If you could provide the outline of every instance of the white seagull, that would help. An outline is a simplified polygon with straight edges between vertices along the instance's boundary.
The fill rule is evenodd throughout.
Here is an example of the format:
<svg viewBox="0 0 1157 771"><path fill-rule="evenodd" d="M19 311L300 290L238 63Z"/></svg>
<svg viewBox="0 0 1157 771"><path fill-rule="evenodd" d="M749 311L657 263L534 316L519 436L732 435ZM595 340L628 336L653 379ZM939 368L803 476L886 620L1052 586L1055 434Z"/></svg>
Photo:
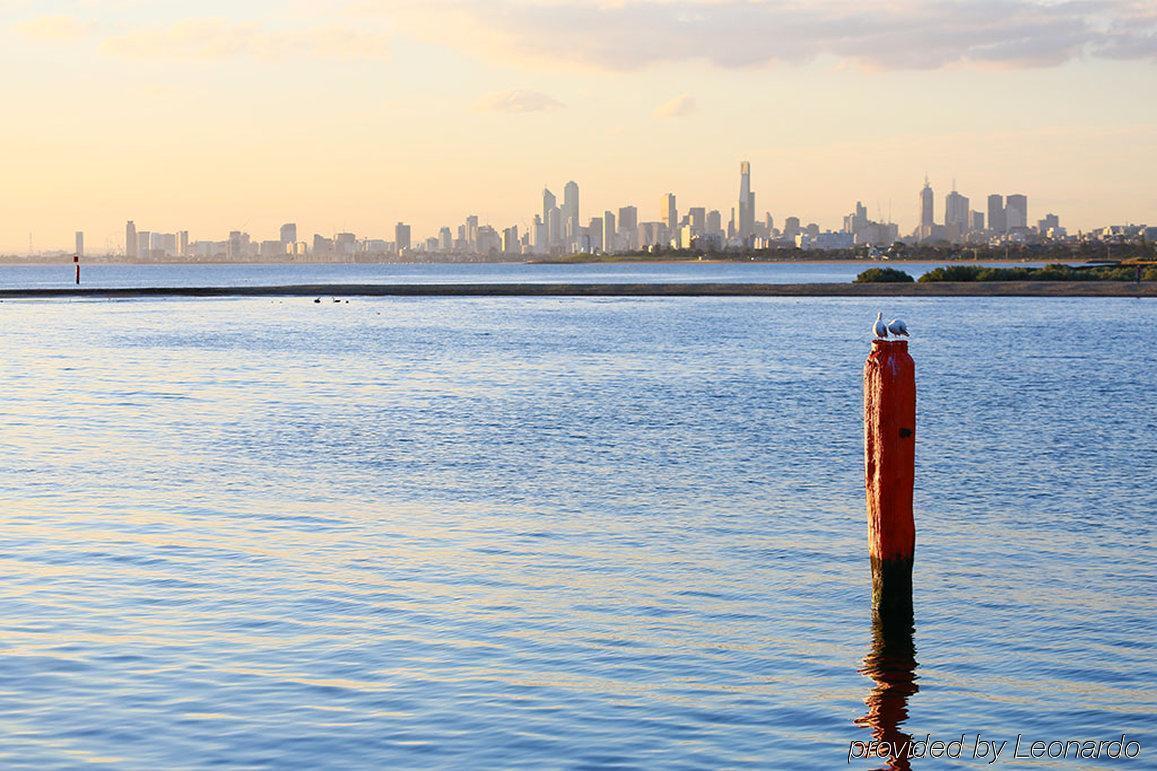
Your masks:
<svg viewBox="0 0 1157 771"><path fill-rule="evenodd" d="M887 327L891 334L897 337L909 337L908 329L905 322L900 319L894 319L889 323Z"/></svg>
<svg viewBox="0 0 1157 771"><path fill-rule="evenodd" d="M883 315L881 311L877 316L877 318L873 325L873 330L874 334L877 339L888 339L889 328L882 318Z"/></svg>

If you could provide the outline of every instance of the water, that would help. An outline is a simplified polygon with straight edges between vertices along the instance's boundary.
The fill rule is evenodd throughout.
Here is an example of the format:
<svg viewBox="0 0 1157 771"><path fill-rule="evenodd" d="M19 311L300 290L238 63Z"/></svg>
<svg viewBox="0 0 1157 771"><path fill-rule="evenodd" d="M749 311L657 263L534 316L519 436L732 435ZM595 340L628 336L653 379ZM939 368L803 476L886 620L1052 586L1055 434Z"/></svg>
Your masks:
<svg viewBox="0 0 1157 771"><path fill-rule="evenodd" d="M268 264L82 265L82 278L84 286L108 288L213 286L268 286L325 283L405 284L418 283L840 283L852 281L861 271L874 266L896 267L918 277L943 263L862 263L677 263L661 264L623 263L562 265L507 263L413 264ZM73 286L74 278L72 263L52 265L0 265L0 288L37 288ZM1044 263L1023 263L1028 267L1041 267Z"/></svg>
<svg viewBox="0 0 1157 771"><path fill-rule="evenodd" d="M1144 744L1138 767L1154 764L1157 465L1157 303L1133 299L889 299L912 326L920 389L914 654L887 663L882 686L860 672L874 667L863 507L860 373L878 300L836 299L381 299L315 305L311 299L0 303L0 551L5 579L0 586L0 765L45 768L104 761L114 767L691 767L846 768L850 741L870 738L866 715L901 716L898 730L913 736L1107 740L1126 733ZM913 768L979 768L978 761L914 761Z"/></svg>

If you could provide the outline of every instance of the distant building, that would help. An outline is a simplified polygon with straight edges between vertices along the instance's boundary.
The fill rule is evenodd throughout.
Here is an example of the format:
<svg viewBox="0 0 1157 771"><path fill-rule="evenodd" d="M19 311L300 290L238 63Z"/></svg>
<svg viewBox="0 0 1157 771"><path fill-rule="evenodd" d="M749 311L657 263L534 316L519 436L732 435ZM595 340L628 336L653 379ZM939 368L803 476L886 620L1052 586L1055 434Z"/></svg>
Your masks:
<svg viewBox="0 0 1157 771"><path fill-rule="evenodd" d="M974 211L970 211L969 216L969 231L973 233L984 231L985 227L985 216L983 212Z"/></svg>
<svg viewBox="0 0 1157 771"><path fill-rule="evenodd" d="M1008 228L1006 211L1003 196L998 194L992 194L988 196L987 210L988 208L988 230L995 234L1002 234L1007 232Z"/></svg>
<svg viewBox="0 0 1157 771"><path fill-rule="evenodd" d="M620 248L617 241L617 233L616 218L615 214L610 211L605 211L603 217L604 224L603 231L603 238L604 242L603 247L604 251L608 253L617 252Z"/></svg>
<svg viewBox="0 0 1157 771"><path fill-rule="evenodd" d="M557 224L552 227L552 219L555 223L560 223L561 219L558 213L557 203L557 199L549 189L544 189L543 194L543 206L542 219L546 226L546 240L548 247L554 246L560 239L560 235Z"/></svg>
<svg viewBox="0 0 1157 771"><path fill-rule="evenodd" d="M578 183L571 181L564 186L564 199L561 214L563 234L562 239L568 249L572 248L580 226L580 195Z"/></svg>
<svg viewBox="0 0 1157 771"><path fill-rule="evenodd" d="M1028 216L1028 204L1026 196L1019 194L1016 194L1007 196L1007 204L1006 209L1008 230L1020 229L1027 228Z"/></svg>
<svg viewBox="0 0 1157 771"><path fill-rule="evenodd" d="M288 223L281 226L280 231L280 242L283 246L282 252L286 253L291 245L297 242L297 227L295 223Z"/></svg>
<svg viewBox="0 0 1157 771"><path fill-rule="evenodd" d="M84 258L84 235L83 231L75 231L75 251L74 253L77 258Z"/></svg>
<svg viewBox="0 0 1157 771"><path fill-rule="evenodd" d="M801 231L801 223L799 218L793 216L785 218L783 236L788 239L794 240Z"/></svg>
<svg viewBox="0 0 1157 771"><path fill-rule="evenodd" d="M935 224L934 211L934 193L927 176L925 183L920 195L920 226L923 228L929 228Z"/></svg>
<svg viewBox="0 0 1157 771"><path fill-rule="evenodd" d="M754 235L755 225L755 195L751 189L751 169L750 162L745 161L740 164L740 192L738 205L739 219L737 227L737 235L746 241Z"/></svg>
<svg viewBox="0 0 1157 771"><path fill-rule="evenodd" d="M135 259L139 256L138 245L137 230L133 221L128 221L126 225L125 248L125 255L127 259Z"/></svg>
<svg viewBox="0 0 1157 771"><path fill-rule="evenodd" d="M970 225L969 211L970 211L968 198L953 190L946 196L945 213L945 227L949 241L958 241L968 232Z"/></svg>
<svg viewBox="0 0 1157 771"><path fill-rule="evenodd" d="M402 254L411 250L411 227L404 223L398 222L395 228L395 243L398 254Z"/></svg>
<svg viewBox="0 0 1157 771"><path fill-rule="evenodd" d="M674 232L678 226L678 213L675 193L667 193L662 198L660 206L660 217L670 232Z"/></svg>
<svg viewBox="0 0 1157 771"><path fill-rule="evenodd" d="M639 249L638 217L636 206L627 206L619 209L618 214L618 232L622 243L621 248L628 251L634 251Z"/></svg>

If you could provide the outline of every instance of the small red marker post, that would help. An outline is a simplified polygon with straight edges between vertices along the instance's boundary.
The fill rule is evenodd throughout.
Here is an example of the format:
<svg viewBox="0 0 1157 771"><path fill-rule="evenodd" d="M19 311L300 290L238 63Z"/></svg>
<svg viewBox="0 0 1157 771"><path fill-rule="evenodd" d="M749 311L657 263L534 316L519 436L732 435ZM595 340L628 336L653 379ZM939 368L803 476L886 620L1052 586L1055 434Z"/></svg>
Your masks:
<svg viewBox="0 0 1157 771"><path fill-rule="evenodd" d="M74 255L75 273L75 281L76 285L80 285L80 272L79 255Z"/></svg>
<svg viewBox="0 0 1157 771"><path fill-rule="evenodd" d="M916 403L915 364L908 352L908 342L876 339L866 363L864 377L865 462L869 546L873 581L873 609L879 620L909 624L912 618L912 573L915 544L913 501L915 473Z"/></svg>

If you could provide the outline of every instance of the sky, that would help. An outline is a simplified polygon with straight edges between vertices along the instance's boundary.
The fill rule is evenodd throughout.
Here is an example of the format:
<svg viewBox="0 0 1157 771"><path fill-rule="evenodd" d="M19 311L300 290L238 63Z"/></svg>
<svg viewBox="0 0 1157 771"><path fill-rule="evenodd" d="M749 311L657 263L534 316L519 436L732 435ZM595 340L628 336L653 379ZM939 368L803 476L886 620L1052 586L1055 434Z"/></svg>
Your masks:
<svg viewBox="0 0 1157 771"><path fill-rule="evenodd" d="M582 186L582 220L626 204L639 206L641 220L658 220L662 193L675 192L680 207L718 208L727 220L738 196L738 163L750 160L759 216L769 210L779 225L789 215L836 230L858 199L878 218L912 229L925 173L936 191L938 221L953 183L980 211L989 192L1026 194L1031 222L1053 211L1072 232L1116 223L1157 223L1157 3L1128 0L326 0L0 0L0 254L70 248L75 230L84 230L89 253L121 250L126 219L158 233L189 229L192 239L222 240L231 229L274 240L283 222L297 222L301 239L343 231L391 239L395 222L407 221L422 238L473 213L497 227L529 224L547 184L557 195L571 178Z"/></svg>

